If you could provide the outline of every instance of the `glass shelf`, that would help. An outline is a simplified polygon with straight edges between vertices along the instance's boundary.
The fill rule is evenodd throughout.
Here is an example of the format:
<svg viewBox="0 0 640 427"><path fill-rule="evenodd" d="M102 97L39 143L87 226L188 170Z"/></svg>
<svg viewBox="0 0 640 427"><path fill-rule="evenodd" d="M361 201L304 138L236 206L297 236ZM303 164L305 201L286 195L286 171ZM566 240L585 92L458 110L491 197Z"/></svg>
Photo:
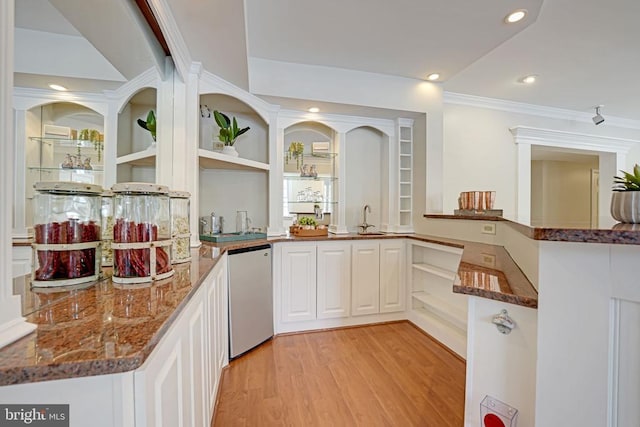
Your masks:
<svg viewBox="0 0 640 427"><path fill-rule="evenodd" d="M29 170L47 172L55 172L60 171L75 172L98 173L102 173L104 170L102 166L94 166L93 169L72 168L52 167L48 167L30 166L26 168Z"/></svg>
<svg viewBox="0 0 640 427"><path fill-rule="evenodd" d="M300 180L321 181L333 181L337 180L337 177L329 176L322 176L312 177L308 176L292 175L284 175L283 179L288 180Z"/></svg>
<svg viewBox="0 0 640 427"><path fill-rule="evenodd" d="M75 139L61 138L49 137L29 137L30 140L38 142L52 145L54 144L59 146L87 148L95 148L95 144L99 142L97 141ZM105 142L99 141L103 144Z"/></svg>

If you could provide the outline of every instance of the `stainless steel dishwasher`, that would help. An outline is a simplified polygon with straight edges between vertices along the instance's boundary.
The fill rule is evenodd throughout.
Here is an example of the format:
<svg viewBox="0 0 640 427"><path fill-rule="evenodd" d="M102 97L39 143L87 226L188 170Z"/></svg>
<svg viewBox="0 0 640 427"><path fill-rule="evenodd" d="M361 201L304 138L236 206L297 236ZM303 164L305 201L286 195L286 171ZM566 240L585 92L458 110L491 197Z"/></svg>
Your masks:
<svg viewBox="0 0 640 427"><path fill-rule="evenodd" d="M234 358L246 352L267 340L273 336L273 303L271 245L263 245L255 247L229 250L229 334L230 358Z"/></svg>

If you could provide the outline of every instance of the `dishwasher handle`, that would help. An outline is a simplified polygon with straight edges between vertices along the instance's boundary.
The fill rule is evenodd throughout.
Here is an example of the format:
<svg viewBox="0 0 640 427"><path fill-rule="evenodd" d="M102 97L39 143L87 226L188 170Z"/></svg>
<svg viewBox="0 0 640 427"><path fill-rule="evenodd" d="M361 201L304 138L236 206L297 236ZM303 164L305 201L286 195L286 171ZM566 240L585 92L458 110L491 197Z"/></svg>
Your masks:
<svg viewBox="0 0 640 427"><path fill-rule="evenodd" d="M264 244L256 246L241 248L229 250L228 254L231 255L262 250L267 249L271 249L271 245L269 244Z"/></svg>

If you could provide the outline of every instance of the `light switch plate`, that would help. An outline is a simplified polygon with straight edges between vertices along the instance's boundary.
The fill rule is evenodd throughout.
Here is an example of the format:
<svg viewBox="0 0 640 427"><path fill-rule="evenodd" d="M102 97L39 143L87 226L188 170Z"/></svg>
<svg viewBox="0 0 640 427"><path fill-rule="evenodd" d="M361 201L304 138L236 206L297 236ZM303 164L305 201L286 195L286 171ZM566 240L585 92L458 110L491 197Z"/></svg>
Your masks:
<svg viewBox="0 0 640 427"><path fill-rule="evenodd" d="M496 228L494 223L486 223L482 225L482 227L481 232L484 234L491 234L495 235L496 233Z"/></svg>

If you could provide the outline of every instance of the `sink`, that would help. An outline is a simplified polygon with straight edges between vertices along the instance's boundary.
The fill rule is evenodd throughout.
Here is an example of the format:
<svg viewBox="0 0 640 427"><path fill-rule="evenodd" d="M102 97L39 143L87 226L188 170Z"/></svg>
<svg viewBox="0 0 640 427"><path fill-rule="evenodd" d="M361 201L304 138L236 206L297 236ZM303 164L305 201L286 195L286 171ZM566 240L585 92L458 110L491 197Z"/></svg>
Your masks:
<svg viewBox="0 0 640 427"><path fill-rule="evenodd" d="M384 235L387 233L379 232L358 232L358 235Z"/></svg>

